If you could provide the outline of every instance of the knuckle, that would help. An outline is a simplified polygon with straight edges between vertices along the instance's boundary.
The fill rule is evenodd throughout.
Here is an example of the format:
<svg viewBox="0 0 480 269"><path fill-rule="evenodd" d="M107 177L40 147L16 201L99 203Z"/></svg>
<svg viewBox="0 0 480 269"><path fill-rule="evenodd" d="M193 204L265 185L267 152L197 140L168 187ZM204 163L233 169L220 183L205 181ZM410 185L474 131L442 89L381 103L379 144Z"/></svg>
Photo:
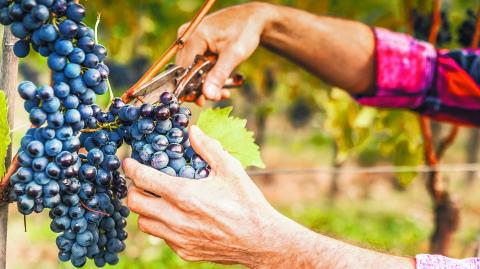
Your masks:
<svg viewBox="0 0 480 269"><path fill-rule="evenodd" d="M139 212L138 203L137 194L134 192L130 190L128 193L127 200L127 204L131 211L132 210L134 212Z"/></svg>
<svg viewBox="0 0 480 269"><path fill-rule="evenodd" d="M196 260L194 256L190 254L187 250L183 249L178 249L177 251L177 255L183 259L183 260L188 261L194 261Z"/></svg>
<svg viewBox="0 0 480 269"><path fill-rule="evenodd" d="M177 31L177 37L180 37L184 32L188 26L188 23L184 23L186 24L181 25Z"/></svg>
<svg viewBox="0 0 480 269"><path fill-rule="evenodd" d="M179 205L182 206L186 206L190 204L190 202L188 196L183 194L178 193L176 199Z"/></svg>
<svg viewBox="0 0 480 269"><path fill-rule="evenodd" d="M193 201L192 200L189 195L181 194L183 195L179 195L177 198L178 207L182 210L188 212L196 212L198 209L195 202Z"/></svg>
<svg viewBox="0 0 480 269"><path fill-rule="evenodd" d="M231 47L230 54L238 58L243 58L247 55L246 50L243 46L237 45Z"/></svg>
<svg viewBox="0 0 480 269"><path fill-rule="evenodd" d="M217 72L213 74L216 76L213 76L212 81L215 84L220 88L222 87L225 82L225 80L229 77L231 73L231 69L227 68L217 68L216 71Z"/></svg>

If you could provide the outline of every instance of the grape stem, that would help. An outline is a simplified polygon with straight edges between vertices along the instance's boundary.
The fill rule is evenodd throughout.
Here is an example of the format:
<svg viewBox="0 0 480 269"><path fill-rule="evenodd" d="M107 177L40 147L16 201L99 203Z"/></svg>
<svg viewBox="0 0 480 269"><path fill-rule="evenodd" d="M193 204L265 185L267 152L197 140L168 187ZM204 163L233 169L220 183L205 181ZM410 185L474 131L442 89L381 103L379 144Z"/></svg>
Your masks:
<svg viewBox="0 0 480 269"><path fill-rule="evenodd" d="M106 213L105 212L92 209L87 206L81 201L80 202L81 206L87 210L91 212L92 212L103 215L104 216L110 217L110 214Z"/></svg>
<svg viewBox="0 0 480 269"><path fill-rule="evenodd" d="M19 153L17 153L12 160L12 161L7 170L0 183L0 193L5 193L4 190L6 190L8 188L9 184L9 180L12 175L16 172L19 167L18 154ZM7 196L9 195L4 195L6 196L2 197L4 201L7 200Z"/></svg>
<svg viewBox="0 0 480 269"><path fill-rule="evenodd" d="M171 59L185 44L201 22L216 1L217 0L206 0L200 9L194 17L191 22L186 29L175 41L167 50L146 72L141 78L122 95L121 99L126 103L130 103L135 92L139 87L152 79Z"/></svg>

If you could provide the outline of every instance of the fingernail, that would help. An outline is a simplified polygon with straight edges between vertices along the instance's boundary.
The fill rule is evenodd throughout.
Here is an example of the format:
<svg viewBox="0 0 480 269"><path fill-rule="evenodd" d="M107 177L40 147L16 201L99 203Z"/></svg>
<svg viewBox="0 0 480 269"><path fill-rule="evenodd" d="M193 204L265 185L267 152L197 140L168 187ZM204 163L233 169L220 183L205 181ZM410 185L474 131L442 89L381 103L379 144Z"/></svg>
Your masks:
<svg viewBox="0 0 480 269"><path fill-rule="evenodd" d="M213 85L210 84L209 86L208 84L205 90L205 94L207 98L211 99L215 99L215 97L216 97L218 93L217 88Z"/></svg>

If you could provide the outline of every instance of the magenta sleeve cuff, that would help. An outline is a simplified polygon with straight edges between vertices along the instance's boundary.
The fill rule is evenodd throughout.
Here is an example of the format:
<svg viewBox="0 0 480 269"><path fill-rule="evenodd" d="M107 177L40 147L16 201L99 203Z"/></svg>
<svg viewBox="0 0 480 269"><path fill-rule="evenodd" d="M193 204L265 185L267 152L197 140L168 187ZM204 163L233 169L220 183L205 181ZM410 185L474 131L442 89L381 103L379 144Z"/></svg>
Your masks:
<svg viewBox="0 0 480 269"><path fill-rule="evenodd" d="M422 254L416 256L416 269L480 269L480 258L471 258L462 260L449 258L443 256L437 255L432 255Z"/></svg>
<svg viewBox="0 0 480 269"><path fill-rule="evenodd" d="M405 34L397 33L379 28L375 28L376 51L375 49L376 76L375 91L373 95L360 95L354 96L358 102L364 105L387 108L401 108L415 111L439 121L444 121L464 125L480 126L480 50L465 49L451 50L436 50L431 44L417 40Z"/></svg>
<svg viewBox="0 0 480 269"><path fill-rule="evenodd" d="M398 108L418 108L423 102L427 92L431 87L434 77L435 66L437 55L436 51L433 46L427 43L416 40L407 35L396 33L380 28L375 28L376 45L376 92L374 96L356 96L359 103L366 105L379 107Z"/></svg>

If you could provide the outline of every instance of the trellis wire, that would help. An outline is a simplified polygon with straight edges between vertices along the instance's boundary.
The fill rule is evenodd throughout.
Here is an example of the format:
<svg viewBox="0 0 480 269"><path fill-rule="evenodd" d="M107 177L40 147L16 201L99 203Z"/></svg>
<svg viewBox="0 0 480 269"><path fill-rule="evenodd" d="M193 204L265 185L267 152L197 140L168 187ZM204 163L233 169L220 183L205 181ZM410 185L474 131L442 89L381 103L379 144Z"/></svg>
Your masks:
<svg viewBox="0 0 480 269"><path fill-rule="evenodd" d="M387 166L365 167L357 167L335 168L324 167L314 168L295 168L275 169L253 170L249 170L248 173L251 176L280 175L298 175L321 174L378 174L401 173L426 173L434 171L447 172L463 172L480 171L480 163L464 163L462 164L444 164L436 166L418 165L420 166Z"/></svg>

